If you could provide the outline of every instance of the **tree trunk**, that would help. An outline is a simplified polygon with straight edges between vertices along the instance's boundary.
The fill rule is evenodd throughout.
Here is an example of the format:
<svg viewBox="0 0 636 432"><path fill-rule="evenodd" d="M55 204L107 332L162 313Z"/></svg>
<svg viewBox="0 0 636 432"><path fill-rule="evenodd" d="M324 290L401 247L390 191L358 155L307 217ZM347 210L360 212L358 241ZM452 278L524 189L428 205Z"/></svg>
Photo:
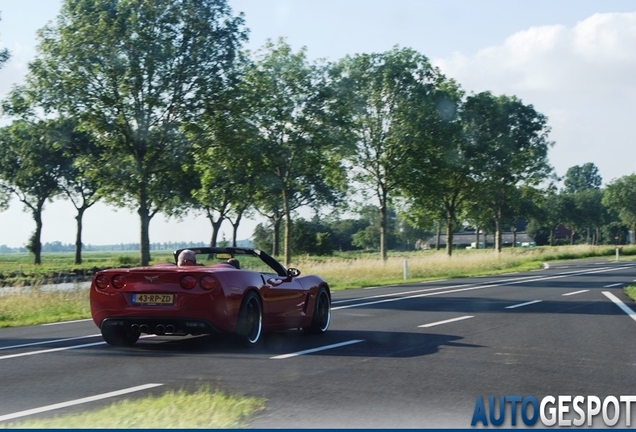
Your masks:
<svg viewBox="0 0 636 432"><path fill-rule="evenodd" d="M83 215L86 209L83 207L81 208L77 208L78 212L75 218L76 220L77 232L76 230L75 253L75 264L82 264L82 238L83 224L82 226L83 219Z"/></svg>
<svg viewBox="0 0 636 432"><path fill-rule="evenodd" d="M440 250L441 240L441 223L439 220L437 223L436 243L436 250L438 251Z"/></svg>
<svg viewBox="0 0 636 432"><path fill-rule="evenodd" d="M140 256L141 266L145 266L149 265L151 257L150 258L149 239L149 226L150 220L149 211L145 203L139 208L138 213L140 217L140 223L141 227L140 234Z"/></svg>
<svg viewBox="0 0 636 432"><path fill-rule="evenodd" d="M284 258L285 266L288 267L291 262L291 216L286 213L284 220Z"/></svg>
<svg viewBox="0 0 636 432"><path fill-rule="evenodd" d="M278 215L273 218L273 228L272 251L272 255L275 257L280 256L280 226L282 218Z"/></svg>
<svg viewBox="0 0 636 432"><path fill-rule="evenodd" d="M554 234L555 228L554 228L550 230L549 241L549 245L552 246L554 245Z"/></svg>
<svg viewBox="0 0 636 432"><path fill-rule="evenodd" d="M220 216L219 219L215 221L214 219L214 215L208 210L207 211L207 216L211 223L212 227L212 232L210 244L211 247L215 247L217 246L218 238L218 234L223 220Z"/></svg>
<svg viewBox="0 0 636 432"><path fill-rule="evenodd" d="M284 262L286 267L290 266L291 260L291 211L289 207L289 203L287 194L287 190L283 190L283 202L284 224Z"/></svg>
<svg viewBox="0 0 636 432"><path fill-rule="evenodd" d="M480 249L480 227L478 226L476 226L475 235L475 242L476 246L475 247L476 249Z"/></svg>
<svg viewBox="0 0 636 432"><path fill-rule="evenodd" d="M34 212L33 216L36 223L36 231L35 231L32 245L34 256L34 265L41 265L41 251L42 247L41 240L42 227L43 227L41 206Z"/></svg>
<svg viewBox="0 0 636 432"><path fill-rule="evenodd" d="M499 218L495 218L495 236L494 241L495 251L498 255L501 251L502 246L501 238L502 234L500 224L501 226L501 222Z"/></svg>
<svg viewBox="0 0 636 432"><path fill-rule="evenodd" d="M380 214L381 218L380 223L380 254L383 261L387 260L386 242L387 220L387 212L386 205L380 205Z"/></svg>
<svg viewBox="0 0 636 432"><path fill-rule="evenodd" d="M453 241L453 224L451 220L447 220L446 225L446 253L448 257L452 257Z"/></svg>
<svg viewBox="0 0 636 432"><path fill-rule="evenodd" d="M236 221L232 223L231 221L233 227L232 240L232 245L233 247L237 247L237 234L239 225L242 218L243 211L239 211L236 218Z"/></svg>

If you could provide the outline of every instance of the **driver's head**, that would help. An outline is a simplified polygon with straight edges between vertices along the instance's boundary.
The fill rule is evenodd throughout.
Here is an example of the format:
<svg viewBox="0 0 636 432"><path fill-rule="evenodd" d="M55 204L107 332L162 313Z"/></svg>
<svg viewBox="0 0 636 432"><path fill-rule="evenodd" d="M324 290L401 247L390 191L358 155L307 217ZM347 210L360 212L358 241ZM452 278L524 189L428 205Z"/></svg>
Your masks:
<svg viewBox="0 0 636 432"><path fill-rule="evenodd" d="M181 251L178 257L177 264L179 266L183 266L196 265L196 256L193 250L186 249L182 251Z"/></svg>

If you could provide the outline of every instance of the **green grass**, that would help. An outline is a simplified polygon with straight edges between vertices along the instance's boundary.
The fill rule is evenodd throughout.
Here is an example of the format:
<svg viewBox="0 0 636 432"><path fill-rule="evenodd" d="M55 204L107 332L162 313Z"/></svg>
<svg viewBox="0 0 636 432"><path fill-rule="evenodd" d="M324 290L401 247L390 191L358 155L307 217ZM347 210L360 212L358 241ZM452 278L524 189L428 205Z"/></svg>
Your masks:
<svg viewBox="0 0 636 432"><path fill-rule="evenodd" d="M21 289L14 293L0 297L0 328L60 322L90 317L90 309L87 289L74 289L67 291L41 291L35 287L31 288L26 287Z"/></svg>
<svg viewBox="0 0 636 432"><path fill-rule="evenodd" d="M635 301L636 301L636 285L630 285L624 288L624 290L625 294L630 298Z"/></svg>
<svg viewBox="0 0 636 432"><path fill-rule="evenodd" d="M80 413L54 416L50 418L7 422L0 427L5 428L26 428L33 429L56 428L78 428L85 429L89 424L91 428L145 428L154 429L177 428L204 428L208 429L244 427L247 420L265 407L265 401L261 398L231 396L218 391L212 392L208 386L202 386L191 393L185 390L169 391L157 396L120 400L102 408Z"/></svg>

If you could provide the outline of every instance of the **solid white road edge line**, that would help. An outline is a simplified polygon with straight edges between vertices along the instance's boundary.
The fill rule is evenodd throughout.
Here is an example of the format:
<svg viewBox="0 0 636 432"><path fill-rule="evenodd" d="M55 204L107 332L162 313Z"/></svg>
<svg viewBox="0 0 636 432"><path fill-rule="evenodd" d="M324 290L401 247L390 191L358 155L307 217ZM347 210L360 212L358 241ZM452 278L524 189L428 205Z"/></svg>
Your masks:
<svg viewBox="0 0 636 432"><path fill-rule="evenodd" d="M508 306L504 308L508 309L512 309L529 305L537 303L542 302L542 300L533 300L535 301L531 301L519 304Z"/></svg>
<svg viewBox="0 0 636 432"><path fill-rule="evenodd" d="M562 294L562 296L567 296L574 295L582 293L589 292L589 290L581 290L579 291L571 292Z"/></svg>
<svg viewBox="0 0 636 432"><path fill-rule="evenodd" d="M635 312L618 298L613 294L611 292L603 291L602 293L622 310L631 318L636 321L636 312Z"/></svg>
<svg viewBox="0 0 636 432"><path fill-rule="evenodd" d="M307 350L286 354L270 357L270 359L285 359L312 353L326 350L336 348L353 344L362 342L365 340L352 340L344 342L325 346Z"/></svg>
<svg viewBox="0 0 636 432"><path fill-rule="evenodd" d="M76 345L65 347L55 348L44 350L26 352L1 356L0 355L0 360L2 360L21 357L35 355L44 354L62 351L68 350L88 347L106 344L105 340L98 342L80 345ZM140 337L140 339L155 337L156 335L153 334L149 335L145 335Z"/></svg>
<svg viewBox="0 0 636 432"><path fill-rule="evenodd" d="M39 345L52 343L63 342L87 338L98 337L102 337L101 333L97 334L83 336L75 337L60 339L29 343L17 345L8 346L4 347L0 347L0 350L4 350Z"/></svg>
<svg viewBox="0 0 636 432"><path fill-rule="evenodd" d="M42 324L40 325L44 326L51 326L63 324L77 323L80 322L92 321L91 317L87 319L83 319L68 321L59 322Z"/></svg>
<svg viewBox="0 0 636 432"><path fill-rule="evenodd" d="M461 284L448 286L428 288L398 292L394 292L371 296L333 301L332 300L332 305L377 299L390 297L389 301L399 300L403 298L410 298L408 297L404 297L396 298L396 296L413 295L413 294L453 289L457 288L476 287L480 287L484 286L489 287L496 285L486 285L482 282L477 283ZM535 280L536 276L531 275L513 279L505 282L511 282L529 280ZM442 279L427 282L417 283L418 284L423 284L433 282L443 282L448 279ZM382 286L376 288L389 288L394 286ZM346 306L344 307L340 306L337 308L346 308L351 306ZM486 278L490 276L482 276Z"/></svg>
<svg viewBox="0 0 636 432"><path fill-rule="evenodd" d="M475 316L461 316L463 317L459 317L442 321L435 322L422 325L417 326L423 328L431 327L448 323L450 323L462 320L473 318Z"/></svg>
<svg viewBox="0 0 636 432"><path fill-rule="evenodd" d="M45 412L68 407L105 399L144 390L164 385L160 383L151 383L143 385L97 395L65 402L49 405L0 416L0 422L17 418Z"/></svg>
<svg viewBox="0 0 636 432"><path fill-rule="evenodd" d="M614 283L616 284L612 284L604 286L602 287L604 288L609 288L618 286L622 286L624 284L622 283Z"/></svg>
<svg viewBox="0 0 636 432"><path fill-rule="evenodd" d="M34 351L27 352L0 356L0 360L2 360L21 357L35 355L50 353L68 350L81 348L106 344L106 342L102 341L100 342L92 343L88 344L76 345L67 347L63 347L44 350Z"/></svg>

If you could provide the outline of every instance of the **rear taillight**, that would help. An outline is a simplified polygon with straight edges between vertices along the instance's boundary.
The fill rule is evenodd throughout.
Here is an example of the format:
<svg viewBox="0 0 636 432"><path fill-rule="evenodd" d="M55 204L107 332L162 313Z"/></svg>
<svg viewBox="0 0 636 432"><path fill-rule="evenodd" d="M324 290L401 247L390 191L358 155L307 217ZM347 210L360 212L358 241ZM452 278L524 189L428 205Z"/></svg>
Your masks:
<svg viewBox="0 0 636 432"><path fill-rule="evenodd" d="M197 283L197 282L196 278L190 275L185 275L181 280L180 284L182 288L187 289L191 289L195 287Z"/></svg>
<svg viewBox="0 0 636 432"><path fill-rule="evenodd" d="M105 289L108 287L109 283L109 279L106 275L102 274L101 274L96 277L95 282L96 287L100 289Z"/></svg>
<svg viewBox="0 0 636 432"><path fill-rule="evenodd" d="M112 284L114 288L120 289L124 287L126 283L126 278L122 275L115 275L112 279Z"/></svg>
<svg viewBox="0 0 636 432"><path fill-rule="evenodd" d="M211 290L215 287L216 281L214 277L207 275L201 279L200 283L202 288L206 290Z"/></svg>

